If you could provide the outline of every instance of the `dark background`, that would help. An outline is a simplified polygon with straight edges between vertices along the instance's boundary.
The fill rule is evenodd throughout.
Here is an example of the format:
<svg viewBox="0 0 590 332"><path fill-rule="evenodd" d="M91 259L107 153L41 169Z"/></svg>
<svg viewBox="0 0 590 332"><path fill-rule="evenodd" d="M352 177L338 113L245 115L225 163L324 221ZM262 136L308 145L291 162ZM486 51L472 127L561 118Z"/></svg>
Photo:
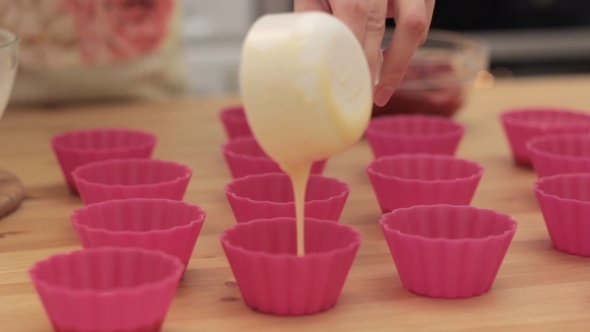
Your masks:
<svg viewBox="0 0 590 332"><path fill-rule="evenodd" d="M436 3L431 28L457 31L477 35L488 40L491 44L492 53L491 60L491 71L501 75L527 75L585 73L590 73L590 0L438 0ZM396 26L392 20L388 20L388 26Z"/></svg>
<svg viewBox="0 0 590 332"><path fill-rule="evenodd" d="M532 28L590 26L590 1L586 0L466 0L440 0L436 2L432 25L434 27L466 31L471 30L498 30Z"/></svg>

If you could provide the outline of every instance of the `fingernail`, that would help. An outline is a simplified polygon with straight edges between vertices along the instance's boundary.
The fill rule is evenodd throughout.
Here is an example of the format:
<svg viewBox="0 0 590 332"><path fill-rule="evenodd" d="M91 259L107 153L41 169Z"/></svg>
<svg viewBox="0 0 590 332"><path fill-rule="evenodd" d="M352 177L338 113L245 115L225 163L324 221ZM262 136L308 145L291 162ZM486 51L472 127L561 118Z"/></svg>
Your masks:
<svg viewBox="0 0 590 332"><path fill-rule="evenodd" d="M388 102L395 90L395 87L390 85L386 85L381 87L376 91L374 98L374 103L378 106L383 106Z"/></svg>

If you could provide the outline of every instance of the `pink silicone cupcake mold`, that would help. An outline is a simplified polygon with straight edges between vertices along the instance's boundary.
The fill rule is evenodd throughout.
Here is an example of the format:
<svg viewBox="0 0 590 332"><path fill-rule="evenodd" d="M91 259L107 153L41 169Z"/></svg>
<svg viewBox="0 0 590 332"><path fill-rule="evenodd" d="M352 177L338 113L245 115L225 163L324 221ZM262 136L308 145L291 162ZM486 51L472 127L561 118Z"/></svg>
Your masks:
<svg viewBox="0 0 590 332"><path fill-rule="evenodd" d="M403 286L408 290L419 295L438 298L464 298L480 295L490 290L516 230L517 222L508 216L494 211L466 206L435 205L431 206L417 206L397 210L383 215L380 221L381 226Z"/></svg>
<svg viewBox="0 0 590 332"><path fill-rule="evenodd" d="M146 250L138 248L98 248L79 250L64 254L58 254L36 263L30 271L31 278L55 331L60 332L159 332L176 290L183 268L181 262L176 258L158 251Z"/></svg>
<svg viewBox="0 0 590 332"><path fill-rule="evenodd" d="M269 157L258 144L254 137L240 137L225 143L221 148L233 178L238 178L254 174L277 173L283 173L278 164ZM321 174L326 166L327 160L323 160L313 163L311 170L311 174Z"/></svg>
<svg viewBox="0 0 590 332"><path fill-rule="evenodd" d="M225 130L227 137L231 140L236 138L245 136L248 137L253 136L252 132L250 128L242 105L235 105L224 108L220 111L219 116Z"/></svg>
<svg viewBox="0 0 590 332"><path fill-rule="evenodd" d="M556 249L572 254L590 257L590 173L572 173L570 174L560 174L542 178L535 183L534 190L541 209L552 244Z"/></svg>
<svg viewBox="0 0 590 332"><path fill-rule="evenodd" d="M542 107L532 108L521 108L504 111L501 115L501 120L515 163L522 166L530 167L532 163L530 155L526 145L529 140L536 137L549 134L568 133L590 133L590 115L580 111L558 108Z"/></svg>
<svg viewBox="0 0 590 332"><path fill-rule="evenodd" d="M226 194L235 217L238 223L245 222L256 219L267 219L279 217L295 217L295 208L293 191L290 179L285 173L268 173L266 174L252 175L241 178L235 179L226 186ZM350 191L347 184L336 179L313 174L309 178L307 186L305 202L305 216L314 219L338 221Z"/></svg>
<svg viewBox="0 0 590 332"><path fill-rule="evenodd" d="M375 158L383 156L390 155L413 153L420 153L454 155L460 141L465 131L464 126L450 119L436 116L416 115L390 115L373 118L370 122L366 132L366 136Z"/></svg>
<svg viewBox="0 0 590 332"><path fill-rule="evenodd" d="M557 134L543 136L531 139L527 145L530 153L534 169L539 178L564 173L586 173L590 172L590 134Z"/></svg>
<svg viewBox="0 0 590 332"><path fill-rule="evenodd" d="M366 169L379 204L383 213L389 212L396 209L419 205L449 204L454 205L469 205L484 171L483 167L474 162L452 156L421 154L402 154L391 156L386 156L375 159L368 165Z"/></svg>
<svg viewBox="0 0 590 332"><path fill-rule="evenodd" d="M128 158L150 158L157 142L157 138L154 134L138 130L105 128L103 129L80 130L66 132L53 136L50 142L59 164L69 189L72 193L77 194L78 192L73 178L71 172L79 166L93 162L111 159Z"/></svg>
<svg viewBox="0 0 590 332"><path fill-rule="evenodd" d="M91 204L75 210L70 218L83 248L89 248L110 246L117 247L140 247L146 249L160 250L168 254L178 257L184 266L188 265L192 253L206 216L206 212L201 207L183 202L164 199L131 198L122 200L113 200Z"/></svg>
<svg viewBox="0 0 590 332"><path fill-rule="evenodd" d="M296 256L295 218L277 218L275 219L261 219L238 224L224 231L221 236L221 242L245 303L254 310L277 315L299 315L312 314L330 309L337 302L361 241L361 233L349 226L329 221L305 218L305 243L306 255Z"/></svg>
<svg viewBox="0 0 590 332"><path fill-rule="evenodd" d="M108 200L132 198L165 198L173 200L182 200L193 172L188 166L174 162L154 159L118 159L92 163L77 168L72 174L81 197L85 204L95 203Z"/></svg>

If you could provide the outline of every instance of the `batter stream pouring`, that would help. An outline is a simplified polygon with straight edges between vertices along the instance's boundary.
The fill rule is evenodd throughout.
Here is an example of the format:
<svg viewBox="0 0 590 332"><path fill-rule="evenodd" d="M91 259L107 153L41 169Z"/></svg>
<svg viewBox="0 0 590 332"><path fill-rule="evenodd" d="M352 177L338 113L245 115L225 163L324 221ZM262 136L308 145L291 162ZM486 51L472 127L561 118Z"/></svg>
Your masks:
<svg viewBox="0 0 590 332"><path fill-rule="evenodd" d="M240 90L247 118L253 133L262 148L289 176L293 185L297 220L297 255L304 256L304 198L311 165L314 161L328 158L350 147L359 140L367 126L371 115L372 103L372 88L369 68L361 46L353 34L345 24L331 15L318 12L275 14L263 16L254 23L244 41L240 69Z"/></svg>

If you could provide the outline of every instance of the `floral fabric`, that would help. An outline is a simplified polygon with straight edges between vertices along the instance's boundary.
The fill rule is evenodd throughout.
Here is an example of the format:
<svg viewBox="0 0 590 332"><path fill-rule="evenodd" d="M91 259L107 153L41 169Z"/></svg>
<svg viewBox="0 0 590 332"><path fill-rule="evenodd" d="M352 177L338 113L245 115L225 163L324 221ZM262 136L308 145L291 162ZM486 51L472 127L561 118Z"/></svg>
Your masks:
<svg viewBox="0 0 590 332"><path fill-rule="evenodd" d="M183 63L180 34L180 1L170 0L1 0L0 5L0 27L13 31L20 37L19 54L19 70L11 101L24 102L63 101L93 99L132 98L155 98L187 91L188 86ZM146 81L142 79L150 76L155 79Z"/></svg>

